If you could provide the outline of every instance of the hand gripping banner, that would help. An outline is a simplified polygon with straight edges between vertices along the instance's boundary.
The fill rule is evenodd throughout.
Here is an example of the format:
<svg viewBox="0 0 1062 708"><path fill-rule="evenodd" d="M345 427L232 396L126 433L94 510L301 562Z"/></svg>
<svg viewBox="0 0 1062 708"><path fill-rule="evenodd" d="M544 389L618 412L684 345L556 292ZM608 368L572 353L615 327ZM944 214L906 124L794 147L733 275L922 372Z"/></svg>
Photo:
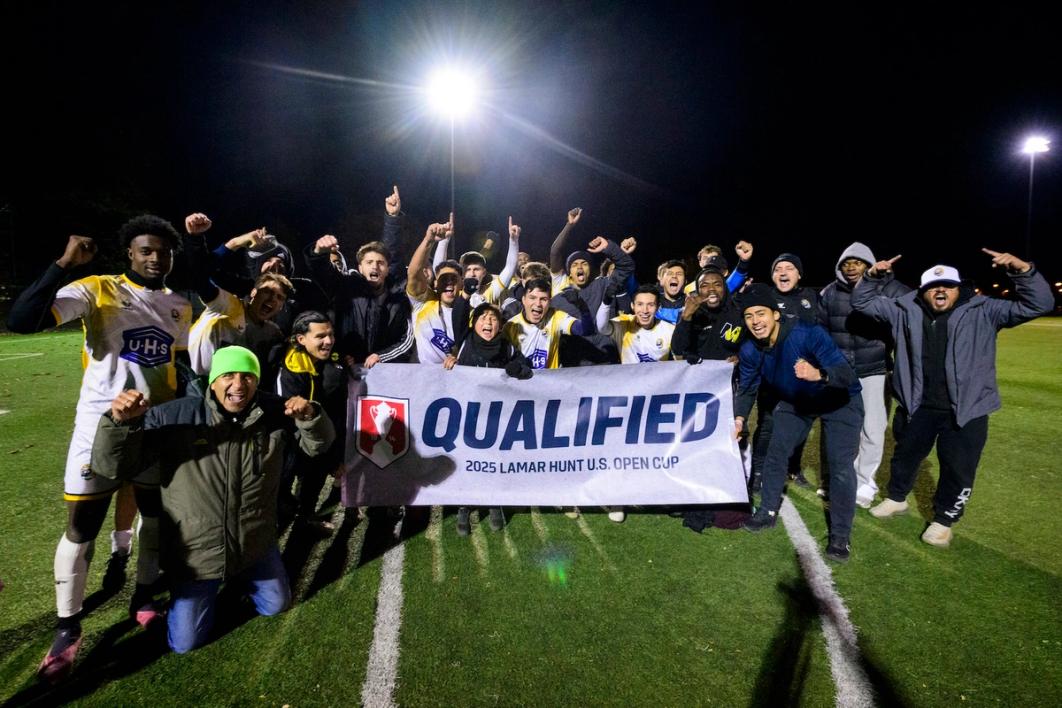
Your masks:
<svg viewBox="0 0 1062 708"><path fill-rule="evenodd" d="M378 364L363 379L350 382L344 501L345 505L599 505L748 503L745 476L734 434L730 364L706 361L694 367L679 361L537 371L529 381L510 378L501 370L458 366L449 371L438 365Z"/></svg>

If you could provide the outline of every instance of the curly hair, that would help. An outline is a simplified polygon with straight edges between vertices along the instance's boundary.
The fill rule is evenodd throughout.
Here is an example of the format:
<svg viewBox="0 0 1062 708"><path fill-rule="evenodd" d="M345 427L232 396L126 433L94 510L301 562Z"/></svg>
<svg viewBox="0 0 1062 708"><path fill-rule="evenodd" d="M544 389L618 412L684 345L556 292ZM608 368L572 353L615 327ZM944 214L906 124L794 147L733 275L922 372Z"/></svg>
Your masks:
<svg viewBox="0 0 1062 708"><path fill-rule="evenodd" d="M144 214L128 220L118 231L119 241L122 248L129 248L132 241L137 237L143 235L152 235L167 241L174 252L179 251L182 244L181 239L174 227L166 220L152 214Z"/></svg>

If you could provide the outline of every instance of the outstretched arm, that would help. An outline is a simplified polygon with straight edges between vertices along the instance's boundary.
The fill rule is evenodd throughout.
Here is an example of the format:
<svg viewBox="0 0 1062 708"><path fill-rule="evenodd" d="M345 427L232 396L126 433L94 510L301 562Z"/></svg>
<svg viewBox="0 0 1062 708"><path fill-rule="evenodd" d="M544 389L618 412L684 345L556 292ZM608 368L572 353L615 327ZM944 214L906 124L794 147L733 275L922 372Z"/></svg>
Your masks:
<svg viewBox="0 0 1062 708"><path fill-rule="evenodd" d="M58 291L68 272L72 269L91 262L98 250L93 238L71 235L68 240L64 253L55 263L51 264L39 278L22 292L13 304L8 315L7 325L12 332L27 334L42 331L61 323L50 311ZM67 320L75 318L71 316Z"/></svg>
<svg viewBox="0 0 1062 708"><path fill-rule="evenodd" d="M882 279L891 274L893 265L902 255L897 255L891 259L877 262L865 272L863 276L853 289L851 297L851 304L854 309L870 317L883 322L891 322L896 315L897 308L894 299L880 294Z"/></svg>
<svg viewBox="0 0 1062 708"><path fill-rule="evenodd" d="M1015 302L991 297L986 304L997 327L1013 327L1050 312L1054 306L1054 298L1049 285L1045 278L1035 270L1033 264L1022 260L1010 254L997 252L982 247L982 251L992 257L993 267L1005 268L1012 280L1019 299Z"/></svg>
<svg viewBox="0 0 1062 708"><path fill-rule="evenodd" d="M561 273L564 269L565 253L568 238L572 229L581 217L581 208L576 207L570 210L567 215L567 222L552 244L550 252L550 269L552 273Z"/></svg>

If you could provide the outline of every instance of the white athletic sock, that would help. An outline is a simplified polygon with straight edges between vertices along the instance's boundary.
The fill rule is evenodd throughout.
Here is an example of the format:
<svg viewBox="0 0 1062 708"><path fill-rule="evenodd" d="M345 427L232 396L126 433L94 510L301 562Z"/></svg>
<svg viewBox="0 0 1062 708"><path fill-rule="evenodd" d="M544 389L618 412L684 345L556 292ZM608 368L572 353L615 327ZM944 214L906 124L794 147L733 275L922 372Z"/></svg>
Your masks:
<svg viewBox="0 0 1062 708"><path fill-rule="evenodd" d="M137 583L141 585L149 585L155 582L159 576L159 521L157 517L147 517L140 515L137 530L139 549L137 561Z"/></svg>
<svg viewBox="0 0 1062 708"><path fill-rule="evenodd" d="M70 541L64 533L57 547L54 562L54 566L57 612L59 617L72 617L81 611L84 598L89 566L93 554L94 542L76 543Z"/></svg>
<svg viewBox="0 0 1062 708"><path fill-rule="evenodd" d="M127 530L116 530L111 532L111 554L119 553L124 556L128 556L131 552L134 533L132 528Z"/></svg>

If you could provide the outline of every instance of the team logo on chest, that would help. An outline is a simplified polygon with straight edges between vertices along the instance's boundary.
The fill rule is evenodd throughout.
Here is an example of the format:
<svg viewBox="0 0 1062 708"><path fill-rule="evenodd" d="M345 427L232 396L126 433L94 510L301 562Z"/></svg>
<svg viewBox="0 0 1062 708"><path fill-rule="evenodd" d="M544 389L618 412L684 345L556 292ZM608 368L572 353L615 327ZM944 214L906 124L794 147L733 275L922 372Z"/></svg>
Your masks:
<svg viewBox="0 0 1062 708"><path fill-rule="evenodd" d="M145 367L153 367L169 363L171 359L172 347L174 339L170 334L155 326L147 326L126 330L122 333L123 345L120 355L121 358Z"/></svg>
<svg viewBox="0 0 1062 708"><path fill-rule="evenodd" d="M358 398L356 410L356 445L358 453L382 469L407 453L409 446L408 421L408 399L403 399L380 396L363 396Z"/></svg>

